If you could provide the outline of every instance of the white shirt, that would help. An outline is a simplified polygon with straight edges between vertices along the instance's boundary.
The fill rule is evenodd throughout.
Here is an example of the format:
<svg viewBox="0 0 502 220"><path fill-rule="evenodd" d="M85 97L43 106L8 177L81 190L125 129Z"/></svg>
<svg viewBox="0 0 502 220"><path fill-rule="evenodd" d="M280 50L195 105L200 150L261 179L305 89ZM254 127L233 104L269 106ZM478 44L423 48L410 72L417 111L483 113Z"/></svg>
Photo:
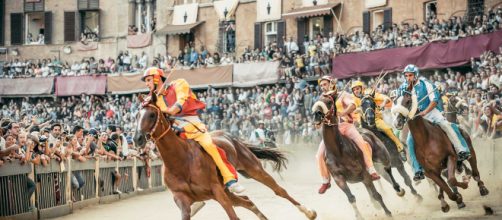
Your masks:
<svg viewBox="0 0 502 220"><path fill-rule="evenodd" d="M260 128L256 128L251 134L250 139L250 143L260 145L258 144L262 144L265 139L265 134L263 129Z"/></svg>

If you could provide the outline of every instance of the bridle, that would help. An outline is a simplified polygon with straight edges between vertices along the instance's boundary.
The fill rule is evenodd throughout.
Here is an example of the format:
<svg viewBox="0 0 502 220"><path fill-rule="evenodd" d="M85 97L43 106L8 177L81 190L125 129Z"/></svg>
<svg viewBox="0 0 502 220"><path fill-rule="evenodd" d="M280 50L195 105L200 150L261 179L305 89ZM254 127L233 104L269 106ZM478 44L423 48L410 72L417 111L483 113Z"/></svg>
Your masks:
<svg viewBox="0 0 502 220"><path fill-rule="evenodd" d="M166 120L162 120L161 117L163 117L163 115L160 109L156 106L152 104L148 104L142 107L150 107L155 109L157 113L157 118L155 123L152 129L148 132L147 133L151 137L147 137L147 139L154 139L152 140L156 143L171 130L172 126L170 123L165 123ZM160 135L158 137L154 137L153 135L160 124L161 128L164 128L164 132Z"/></svg>
<svg viewBox="0 0 502 220"><path fill-rule="evenodd" d="M373 111L374 115L376 114L375 108L377 107L372 105L371 104L375 104L371 102L370 106L371 107L365 108L367 109L363 112L363 116L365 123L367 123L368 126L371 127L375 126L375 122L373 119L373 122L368 122L370 121L366 120L367 119L367 115L369 111ZM367 97L366 99L368 99Z"/></svg>
<svg viewBox="0 0 502 220"><path fill-rule="evenodd" d="M338 125L336 119L334 123L331 119L331 117L332 119L335 113L335 101L332 96L328 95L324 95L325 97L329 97L333 103L329 110L327 114L325 114L322 120L322 124L323 123L327 126L334 126Z"/></svg>

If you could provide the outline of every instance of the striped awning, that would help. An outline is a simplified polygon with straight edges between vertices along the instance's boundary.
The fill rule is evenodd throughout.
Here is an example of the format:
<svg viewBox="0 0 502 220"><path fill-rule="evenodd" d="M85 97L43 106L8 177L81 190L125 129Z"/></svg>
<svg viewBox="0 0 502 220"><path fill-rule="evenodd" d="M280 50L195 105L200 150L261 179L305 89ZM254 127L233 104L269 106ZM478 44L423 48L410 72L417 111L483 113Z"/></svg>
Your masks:
<svg viewBox="0 0 502 220"><path fill-rule="evenodd" d="M170 25L172 24L167 25L154 33L157 35L176 35L189 33L195 28L199 25L205 22L206 21L199 21L194 23L185 25Z"/></svg>
<svg viewBox="0 0 502 220"><path fill-rule="evenodd" d="M331 11L341 3L334 3L332 4L319 5L315 6L305 7L294 9L282 15L285 18L299 18L314 17L327 15L332 13Z"/></svg>

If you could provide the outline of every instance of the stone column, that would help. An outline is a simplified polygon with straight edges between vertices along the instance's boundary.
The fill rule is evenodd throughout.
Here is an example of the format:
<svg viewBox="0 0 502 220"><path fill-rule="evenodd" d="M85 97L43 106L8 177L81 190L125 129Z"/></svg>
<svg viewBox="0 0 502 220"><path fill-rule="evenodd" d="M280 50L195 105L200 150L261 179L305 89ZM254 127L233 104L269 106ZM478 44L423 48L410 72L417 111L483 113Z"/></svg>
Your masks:
<svg viewBox="0 0 502 220"><path fill-rule="evenodd" d="M143 7L143 0L136 0L136 26L138 29L139 33L141 33L141 26L143 19L142 15Z"/></svg>
<svg viewBox="0 0 502 220"><path fill-rule="evenodd" d="M129 11L128 16L129 14L129 20L128 25L135 25L136 23L136 13L137 15L136 8L136 0L129 0L129 8L128 6Z"/></svg>
<svg viewBox="0 0 502 220"><path fill-rule="evenodd" d="M145 17L146 23L145 21L146 27L146 31L148 32L152 32L151 23L153 16L152 10L153 10L152 0L145 0L146 8L146 19Z"/></svg>

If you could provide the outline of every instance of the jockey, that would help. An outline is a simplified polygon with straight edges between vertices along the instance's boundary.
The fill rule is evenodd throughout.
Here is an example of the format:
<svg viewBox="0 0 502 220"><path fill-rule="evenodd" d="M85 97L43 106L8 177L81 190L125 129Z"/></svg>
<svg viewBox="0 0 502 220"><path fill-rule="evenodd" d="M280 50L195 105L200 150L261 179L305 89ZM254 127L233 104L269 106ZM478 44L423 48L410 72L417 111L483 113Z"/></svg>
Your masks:
<svg viewBox="0 0 502 220"><path fill-rule="evenodd" d="M206 127L201 121L198 115L198 111L205 108L205 104L197 99L195 95L191 90L188 83L185 79L178 79L171 82L167 82L164 73L160 68L152 67L145 70L142 79L150 90L157 95L157 101L155 104L163 112L175 117L174 125L179 129L185 132L187 138L197 141L207 153L211 156L219 170L223 178L223 182L230 192L237 193L243 192L245 188L238 184L235 169L228 161L224 161L221 156L216 145L214 144L210 135L207 131Z"/></svg>
<svg viewBox="0 0 502 220"><path fill-rule="evenodd" d="M391 126L387 125L383 119L382 112L381 114L381 109L384 109L387 104L393 101L387 96L381 93L375 92L374 97L374 101L378 107L375 110L375 124L378 130L381 131L391 139L395 144L400 155L401 160L405 161L407 160L405 151L403 149L403 145L399 139L395 136L392 130ZM356 108L360 108L363 95L364 84L360 81L354 81L351 86L351 89L353 93L353 98L356 105ZM357 118L360 122L360 116L358 113Z"/></svg>
<svg viewBox="0 0 502 220"><path fill-rule="evenodd" d="M405 75L406 80L399 88L399 94L402 95L408 89L409 85L413 85L412 92L417 96L417 100L421 101L418 105L418 116L421 116L433 123L438 124L444 132L445 132L452 143L458 155L458 160L461 161L468 159L470 156L470 152L465 139L461 136L459 128L456 124L448 122L443 115L443 107L441 98L435 86L430 82L420 78L418 78L419 70L415 65L411 64L406 66L403 72ZM407 144L409 148L410 158L415 175L413 179L416 181L424 179L423 169L416 158L413 139L411 134L408 134L407 140Z"/></svg>
<svg viewBox="0 0 502 220"><path fill-rule="evenodd" d="M359 149L362 151L366 167L371 176L372 180L377 180L381 178L377 173L373 165L372 156L372 150L370 145L366 142L353 124L355 116L353 114L356 107L351 95L350 95L341 90L341 93L336 101L337 113L340 122L338 126L340 133L355 142ZM325 145L323 141L321 141L316 157L321 175L323 179L323 183L318 193L323 194L331 186L330 181L330 177L325 160ZM322 91L325 93L336 89L336 85L331 77L325 76L318 81Z"/></svg>

